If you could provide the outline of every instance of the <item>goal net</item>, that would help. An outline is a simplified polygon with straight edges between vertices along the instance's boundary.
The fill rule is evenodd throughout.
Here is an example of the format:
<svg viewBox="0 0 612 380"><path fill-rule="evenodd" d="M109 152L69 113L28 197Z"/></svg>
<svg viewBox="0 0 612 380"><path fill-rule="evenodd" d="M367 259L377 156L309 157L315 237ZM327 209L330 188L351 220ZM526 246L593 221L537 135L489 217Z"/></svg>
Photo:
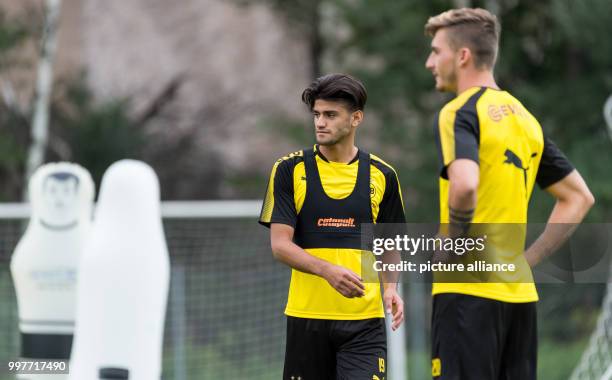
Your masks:
<svg viewBox="0 0 612 380"><path fill-rule="evenodd" d="M163 378L177 380L196 379L272 379L281 377L284 356L285 322L283 313L291 270L272 259L267 230L256 223L260 202L167 202L162 205L163 221L170 254L172 276L167 309L163 356ZM19 343L17 306L9 268L10 257L23 231L28 215L27 209L23 206L0 208L0 364L16 359L19 353ZM0 380L12 378L0 373Z"/></svg>
<svg viewBox="0 0 612 380"><path fill-rule="evenodd" d="M610 277L608 281L607 290L602 306L602 312L598 320L596 329L591 336L589 344L573 374L570 380L589 380L593 379L602 380L612 380L612 265L610 271ZM608 127L608 134L612 142L612 95L610 95L604 105L603 110L603 115Z"/></svg>
<svg viewBox="0 0 612 380"><path fill-rule="evenodd" d="M610 279L607 286L607 291L602 304L602 311L599 317L596 328L591 336L589 344L571 378L573 380L612 380L612 278Z"/></svg>

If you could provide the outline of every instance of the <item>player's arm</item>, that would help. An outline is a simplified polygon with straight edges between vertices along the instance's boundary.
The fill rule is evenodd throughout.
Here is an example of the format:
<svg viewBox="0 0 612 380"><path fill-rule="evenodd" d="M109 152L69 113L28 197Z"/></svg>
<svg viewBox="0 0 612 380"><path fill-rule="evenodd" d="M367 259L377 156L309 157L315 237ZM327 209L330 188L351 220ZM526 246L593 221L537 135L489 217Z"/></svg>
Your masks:
<svg viewBox="0 0 612 380"><path fill-rule="evenodd" d="M383 284L383 301L386 313L392 316L392 322L391 327L394 332L404 321L404 302L398 292L398 285L399 273L396 271L382 271L381 275ZM399 252L395 251L388 252L385 252L382 259L383 263L389 263L396 264L400 263L401 259Z"/></svg>
<svg viewBox="0 0 612 380"><path fill-rule="evenodd" d="M479 183L479 124L475 110L463 107L454 113L442 110L436 121L436 135L439 139L438 143L440 147L441 177L449 179L449 196L448 200L449 210L449 237L463 236L467 232L472 221L477 203L477 191Z"/></svg>
<svg viewBox="0 0 612 380"><path fill-rule="evenodd" d="M271 245L273 254L276 259L299 271L320 276L327 280L338 292L349 298L362 296L364 287L362 280L357 274L347 269L317 258L311 255L293 242L294 229L297 221L297 213L294 201L293 178L294 161L289 160L279 160L273 168L261 213L259 223L270 228Z"/></svg>
<svg viewBox="0 0 612 380"><path fill-rule="evenodd" d="M318 258L310 254L293 242L294 228L286 224L272 223L270 231L272 251L275 258L281 262L297 270L322 277L329 282L331 286L344 296L350 298L364 296L364 285L361 278L355 273L348 269L328 262Z"/></svg>
<svg viewBox="0 0 612 380"><path fill-rule="evenodd" d="M456 159L448 166L449 188L449 233L451 237L465 235L472 221L477 201L477 192L479 181L479 168L478 163L470 159Z"/></svg>
<svg viewBox="0 0 612 380"><path fill-rule="evenodd" d="M404 208L400 185L396 172L390 168L385 175L385 192L381 201L377 220L377 224L390 226L390 228L383 228L383 233L387 238L406 233L405 228L406 219L405 218ZM386 313L392 316L392 330L396 330L400 326L404 319L404 303L398 292L399 273L396 271L383 271L380 273L383 286L383 301ZM383 263L391 263L396 264L400 262L401 257L398 251L388 251L383 254L382 259Z"/></svg>
<svg viewBox="0 0 612 380"><path fill-rule="evenodd" d="M585 182L579 173L569 162L551 140L545 139L545 146L538 173L537 181L541 187L556 199L554 207L550 215L544 231L525 252L525 256L530 266L534 266L553 253L568 239L593 205L595 201L593 196Z"/></svg>

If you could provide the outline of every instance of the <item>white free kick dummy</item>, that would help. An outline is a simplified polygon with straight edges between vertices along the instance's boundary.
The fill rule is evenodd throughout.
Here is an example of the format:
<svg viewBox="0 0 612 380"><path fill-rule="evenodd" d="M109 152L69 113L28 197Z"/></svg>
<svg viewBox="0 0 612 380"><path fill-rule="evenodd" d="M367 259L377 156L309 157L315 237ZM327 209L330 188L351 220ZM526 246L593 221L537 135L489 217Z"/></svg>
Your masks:
<svg viewBox="0 0 612 380"><path fill-rule="evenodd" d="M86 247L81 261L77 308L77 320L70 372L70 380L124 379L137 380L160 380L164 322L169 281L169 259L161 220L159 182L152 168L142 162L124 159L112 165L103 176L90 242Z"/></svg>
<svg viewBox="0 0 612 380"><path fill-rule="evenodd" d="M21 338L21 356L23 360L59 359L64 360L69 359L73 338L77 282L77 271L83 247L90 233L94 190L94 184L88 172L79 165L64 162L47 164L37 169L30 179L28 188L31 207L31 215L28 226L17 246L11 260L11 271L16 290ZM17 378L38 379L65 379L66 375L24 375Z"/></svg>

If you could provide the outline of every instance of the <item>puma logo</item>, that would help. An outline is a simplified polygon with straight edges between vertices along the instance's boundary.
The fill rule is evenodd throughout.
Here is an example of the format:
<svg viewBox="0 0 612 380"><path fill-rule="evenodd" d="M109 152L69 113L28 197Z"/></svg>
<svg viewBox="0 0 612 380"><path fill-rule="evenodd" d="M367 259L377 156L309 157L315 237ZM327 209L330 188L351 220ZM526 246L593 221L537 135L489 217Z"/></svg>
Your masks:
<svg viewBox="0 0 612 380"><path fill-rule="evenodd" d="M504 162L502 163L507 164L511 164L523 171L524 176L524 180L525 188L527 185L527 170L529 170L529 167L524 167L521 158L517 155L512 150L508 149L505 150L504 154L506 158ZM530 157L530 161L533 157L537 156L537 153L532 153Z"/></svg>
<svg viewBox="0 0 612 380"><path fill-rule="evenodd" d="M507 150L503 153L506 157L506 161L505 159L504 163L508 163L513 165L520 169L525 170L529 169L527 168L523 168L522 160L515 153L509 149L505 149Z"/></svg>

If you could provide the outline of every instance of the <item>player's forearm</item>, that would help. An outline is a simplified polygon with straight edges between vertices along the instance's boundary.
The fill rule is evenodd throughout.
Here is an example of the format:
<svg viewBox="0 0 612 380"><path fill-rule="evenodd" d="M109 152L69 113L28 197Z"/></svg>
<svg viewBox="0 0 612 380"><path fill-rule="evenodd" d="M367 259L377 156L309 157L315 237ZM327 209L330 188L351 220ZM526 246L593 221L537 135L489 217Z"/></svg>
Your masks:
<svg viewBox="0 0 612 380"><path fill-rule="evenodd" d="M399 278L399 272L397 271L384 270L381 272L381 281L385 291L389 288L396 289ZM400 252L396 251L386 251L382 256L382 262L385 264L399 264L401 260Z"/></svg>
<svg viewBox="0 0 612 380"><path fill-rule="evenodd" d="M450 164L448 168L449 188L448 202L449 208L449 223L448 236L453 237L458 237L463 236L467 233L473 218L477 202L477 191L479 183L479 169L478 164L474 161L466 159L457 159Z"/></svg>
<svg viewBox="0 0 612 380"><path fill-rule="evenodd" d="M525 252L525 256L530 266L533 267L560 248L572 234L583 219L593 203L591 199L577 197L570 199L563 199L557 201L550 216L544 231Z"/></svg>
<svg viewBox="0 0 612 380"><path fill-rule="evenodd" d="M299 271L320 276L322 276L323 272L328 265L331 265L327 261L320 259L310 254L291 241L282 241L271 244L274 257L281 262Z"/></svg>
<svg viewBox="0 0 612 380"><path fill-rule="evenodd" d="M395 280L389 279L385 280L383 276L383 290L385 291L389 289L396 290L397 290L398 279L400 278L396 277L395 276Z"/></svg>
<svg viewBox="0 0 612 380"><path fill-rule="evenodd" d="M477 201L477 191L479 183L479 170L478 163L467 159L457 159L450 164L448 168L449 188L449 194L448 203L450 208L456 210L463 212L475 209Z"/></svg>
<svg viewBox="0 0 612 380"><path fill-rule="evenodd" d="M463 186L453 186L451 183L451 187L449 190L449 204L450 208L458 210L472 210L476 207L477 199L477 193L476 188L469 187Z"/></svg>
<svg viewBox="0 0 612 380"><path fill-rule="evenodd" d="M453 187L452 184L449 193L449 236L451 237L464 236L467 232L472 221L477 201L477 195L476 188L457 186Z"/></svg>
<svg viewBox="0 0 612 380"><path fill-rule="evenodd" d="M594 203L594 200L590 194L586 195L578 194L570 198L557 200L547 223L550 224L558 224L562 223L569 224L580 224Z"/></svg>

